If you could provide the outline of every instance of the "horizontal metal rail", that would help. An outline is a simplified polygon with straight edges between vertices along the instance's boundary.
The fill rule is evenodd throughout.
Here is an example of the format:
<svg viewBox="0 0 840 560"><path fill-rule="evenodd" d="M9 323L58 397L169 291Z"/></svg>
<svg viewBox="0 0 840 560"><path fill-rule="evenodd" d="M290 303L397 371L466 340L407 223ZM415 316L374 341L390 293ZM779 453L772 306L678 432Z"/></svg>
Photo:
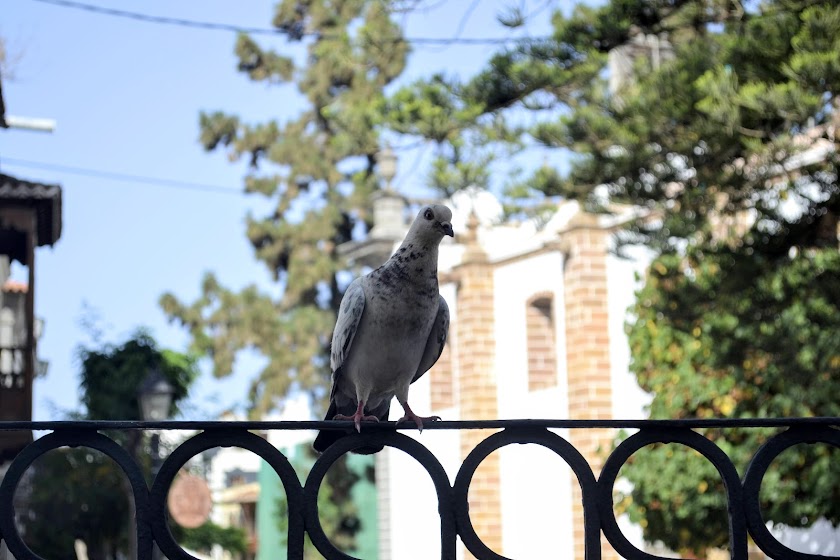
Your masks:
<svg viewBox="0 0 840 560"><path fill-rule="evenodd" d="M602 533L620 555L629 560L647 560L659 558L635 547L618 528L612 497L619 470L637 450L654 443L678 443L694 449L714 465L722 479L728 499L729 547L732 560L747 560L748 536L773 560L814 560L827 557L794 551L777 540L767 528L760 509L759 492L766 471L777 456L793 445L821 443L840 448L840 418L616 420L509 420L437 422L426 427L430 430L500 429L486 438L467 455L452 485L439 460L422 443L398 432L392 422L366 426L364 432L340 439L318 458L302 486L287 456L251 431L323 429L351 431L351 422L320 421L300 422L142 422L128 421L0 422L0 430L51 431L24 448L12 462L0 486L0 537L18 560L41 559L24 543L15 524L14 493L27 469L42 454L63 446L80 446L98 450L114 460L126 475L134 494L138 559L151 560L153 541L170 560L195 559L176 544L167 524L166 499L175 475L193 457L213 447L236 447L249 450L264 459L279 476L288 500L287 558L302 560L306 533L325 559L353 560L330 542L320 523L317 500L318 491L330 466L344 454L364 446L381 445L400 449L416 460L429 474L436 490L441 524L441 559L455 560L457 537L476 558L497 560L506 558L488 548L476 534L470 518L468 496L472 477L483 460L494 451L511 444L536 444L555 452L571 467L581 487L585 534L584 545L586 560L601 559L600 538ZM173 450L163 463L149 490L141 468L125 449L99 431L108 430L150 430L154 429L200 431ZM741 480L732 461L715 443L693 430L703 428L769 428L785 429L759 447ZM613 428L638 431L619 444L608 457L598 478L579 450L551 429L582 429Z"/></svg>

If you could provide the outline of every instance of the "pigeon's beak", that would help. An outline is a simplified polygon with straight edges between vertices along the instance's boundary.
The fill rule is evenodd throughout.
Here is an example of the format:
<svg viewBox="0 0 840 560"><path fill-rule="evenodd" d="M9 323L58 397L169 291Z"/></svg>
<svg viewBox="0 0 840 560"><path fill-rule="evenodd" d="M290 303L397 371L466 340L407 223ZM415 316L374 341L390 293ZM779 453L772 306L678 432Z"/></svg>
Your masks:
<svg viewBox="0 0 840 560"><path fill-rule="evenodd" d="M447 222L441 222L439 225L443 233L451 237L454 237L454 232L451 223Z"/></svg>

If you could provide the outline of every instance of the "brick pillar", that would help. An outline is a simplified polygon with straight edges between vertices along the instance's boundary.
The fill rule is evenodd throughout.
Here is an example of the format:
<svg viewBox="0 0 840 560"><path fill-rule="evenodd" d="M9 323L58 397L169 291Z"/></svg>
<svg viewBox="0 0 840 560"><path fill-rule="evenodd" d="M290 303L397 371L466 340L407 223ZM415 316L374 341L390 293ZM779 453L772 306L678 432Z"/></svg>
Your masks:
<svg viewBox="0 0 840 560"><path fill-rule="evenodd" d="M599 228L595 215L579 214L570 225L570 229L561 234L563 243L568 249L564 275L565 287L565 322L568 383L569 415L570 419L607 419L612 417L612 395L609 346L607 283L607 247L609 232ZM612 429L572 429L570 433L570 442L585 456L597 478L616 434ZM575 559L584 559L584 525L581 489L573 473L573 530ZM610 560L620 558L602 536L603 559Z"/></svg>
<svg viewBox="0 0 840 560"><path fill-rule="evenodd" d="M459 367L458 401L462 420L494 419L498 418L497 388L493 372L495 352L494 321L494 286L493 269L477 240L477 219L474 214L470 216L465 237L466 250L462 262L455 271L459 283L457 299L456 348ZM501 530L500 475L498 454L492 454L482 462L477 470L470 486L470 514L473 527L488 547L498 552L502 551ZM461 435L461 454L463 459L481 441L491 434L487 431L464 431ZM471 558L468 552L464 557Z"/></svg>

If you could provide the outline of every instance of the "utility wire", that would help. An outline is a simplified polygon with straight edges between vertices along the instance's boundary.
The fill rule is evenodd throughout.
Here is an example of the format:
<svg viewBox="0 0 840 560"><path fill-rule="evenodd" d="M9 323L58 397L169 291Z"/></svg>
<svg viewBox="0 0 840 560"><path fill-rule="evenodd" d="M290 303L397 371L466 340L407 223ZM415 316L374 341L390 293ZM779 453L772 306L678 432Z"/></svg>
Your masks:
<svg viewBox="0 0 840 560"><path fill-rule="evenodd" d="M472 2L463 15L459 22L454 36L450 38L448 42L444 44L433 52L439 53L445 51L451 46L457 43L461 38L461 35L469 19L474 11L478 6L480 0L473 0Z"/></svg>
<svg viewBox="0 0 840 560"><path fill-rule="evenodd" d="M480 0L473 0L470 5L464 13L459 23L453 40L457 40L461 38L461 34L466 26L466 25L476 8L478 7Z"/></svg>
<svg viewBox="0 0 840 560"><path fill-rule="evenodd" d="M16 158L2 157L0 163L27 168L37 169L126 182L142 183L156 186L229 195L242 195L245 191L219 185L191 182L158 177L145 176L51 163ZM412 150L423 146L425 141L416 142L392 148L397 152ZM422 156L422 153L415 161L413 169L416 169L417 163Z"/></svg>
<svg viewBox="0 0 840 560"><path fill-rule="evenodd" d="M136 20L142 22L211 30L253 34L258 35L282 35L283 31L276 29L256 27L241 26L230 24L154 15L134 12L78 2L74 0L31 0L36 2L91 12L97 14ZM394 38L381 41L400 42L404 41L416 45L495 45L508 43L522 39L495 37L461 37L457 36L450 38L420 37ZM316 33L305 33L304 36L320 36Z"/></svg>
<svg viewBox="0 0 840 560"><path fill-rule="evenodd" d="M146 176L99 170L87 168L48 163L22 159L3 157L0 163L24 167L59 172L126 182L141 183L171 188L230 195L242 195L244 191L218 185L191 182L155 177Z"/></svg>
<svg viewBox="0 0 840 560"><path fill-rule="evenodd" d="M78 2L70 0L32 0L37 2L86 11L103 15L126 18L151 23L182 26L195 28L233 32L244 32L254 34L269 34L276 35L281 34L280 30L233 25L222 23L198 21L179 18L138 13Z"/></svg>

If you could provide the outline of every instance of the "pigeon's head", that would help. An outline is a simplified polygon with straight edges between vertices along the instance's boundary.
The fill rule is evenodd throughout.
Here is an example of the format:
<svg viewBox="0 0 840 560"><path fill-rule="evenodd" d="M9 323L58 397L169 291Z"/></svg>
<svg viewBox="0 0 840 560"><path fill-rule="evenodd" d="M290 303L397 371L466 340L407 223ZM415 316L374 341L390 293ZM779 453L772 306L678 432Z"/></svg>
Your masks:
<svg viewBox="0 0 840 560"><path fill-rule="evenodd" d="M429 242L439 243L445 234L454 238L454 232L451 224L452 212L447 206L432 204L421 208L411 228L410 234L418 239Z"/></svg>

